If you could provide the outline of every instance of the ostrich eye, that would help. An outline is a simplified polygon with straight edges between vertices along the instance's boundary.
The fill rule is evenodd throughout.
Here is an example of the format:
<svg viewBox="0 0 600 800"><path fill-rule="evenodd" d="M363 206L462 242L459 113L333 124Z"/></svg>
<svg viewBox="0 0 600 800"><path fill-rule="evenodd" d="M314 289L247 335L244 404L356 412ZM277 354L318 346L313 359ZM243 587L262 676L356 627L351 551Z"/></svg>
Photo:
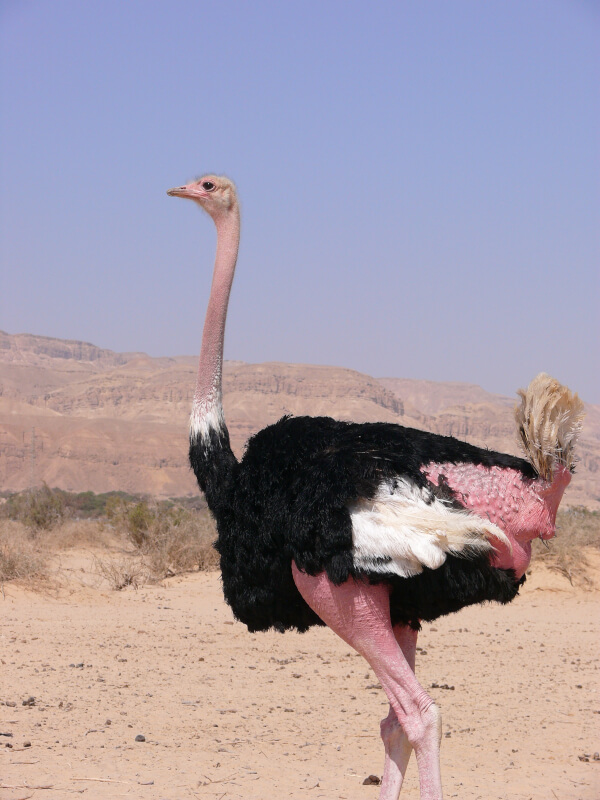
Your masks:
<svg viewBox="0 0 600 800"><path fill-rule="evenodd" d="M202 188L207 191L213 191L216 187L214 183L210 181L204 181L202 184Z"/></svg>

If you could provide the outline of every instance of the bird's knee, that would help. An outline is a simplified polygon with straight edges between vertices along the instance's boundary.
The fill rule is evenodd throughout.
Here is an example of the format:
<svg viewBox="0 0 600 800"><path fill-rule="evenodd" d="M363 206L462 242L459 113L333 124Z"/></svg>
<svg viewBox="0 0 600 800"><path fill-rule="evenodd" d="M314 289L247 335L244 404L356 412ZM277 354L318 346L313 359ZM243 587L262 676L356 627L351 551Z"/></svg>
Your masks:
<svg viewBox="0 0 600 800"><path fill-rule="evenodd" d="M405 726L405 732L411 744L417 751L421 745L426 746L434 741L438 746L441 740L442 726L442 721L440 709L432 701L425 709L421 709L409 718Z"/></svg>
<svg viewBox="0 0 600 800"><path fill-rule="evenodd" d="M441 712L430 697L426 694L421 702L416 703L409 709L396 709L396 714L391 714L381 722L381 735L383 740L395 738L401 734L395 731L403 731L410 745L418 751L421 746L427 747L434 742L438 744L441 739Z"/></svg>

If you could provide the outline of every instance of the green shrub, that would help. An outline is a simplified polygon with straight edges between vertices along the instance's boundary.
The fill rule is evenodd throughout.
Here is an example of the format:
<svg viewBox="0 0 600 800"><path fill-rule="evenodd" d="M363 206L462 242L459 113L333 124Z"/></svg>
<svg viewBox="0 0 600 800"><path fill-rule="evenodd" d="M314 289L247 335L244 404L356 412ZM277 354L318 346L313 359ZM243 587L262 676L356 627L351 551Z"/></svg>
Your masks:
<svg viewBox="0 0 600 800"><path fill-rule="evenodd" d="M60 491L51 489L44 483L42 487L25 491L9 497L5 505L4 513L9 519L21 522L32 530L47 530L51 529L61 522L65 516L65 503L63 495Z"/></svg>
<svg viewBox="0 0 600 800"><path fill-rule="evenodd" d="M125 521L127 532L129 537L136 547L142 549L152 537L156 535L156 528L160 518L158 507L151 509L148 504L148 502L144 500L127 509L125 515Z"/></svg>

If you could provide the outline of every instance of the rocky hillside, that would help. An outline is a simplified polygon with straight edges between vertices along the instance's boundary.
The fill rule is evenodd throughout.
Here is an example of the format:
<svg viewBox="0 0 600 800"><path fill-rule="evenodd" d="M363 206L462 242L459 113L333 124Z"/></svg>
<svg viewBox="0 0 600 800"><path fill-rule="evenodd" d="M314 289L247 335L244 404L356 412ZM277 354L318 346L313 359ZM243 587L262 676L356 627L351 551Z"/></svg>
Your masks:
<svg viewBox="0 0 600 800"><path fill-rule="evenodd" d="M71 491L90 490L98 492L116 489L165 496L192 494L198 491L187 464L187 423L195 379L197 357L152 358L142 353L115 353L87 343L27 335L0 334L0 490L18 490L42 481ZM389 421L455 436L499 450L516 452L511 399L487 393L478 386L391 378L380 380L343 368L273 363L256 365L227 361L224 371L225 411L234 448L239 456L249 435L285 414L328 415L358 421ZM580 452L582 460L567 501L600 508L600 407L590 405Z"/></svg>

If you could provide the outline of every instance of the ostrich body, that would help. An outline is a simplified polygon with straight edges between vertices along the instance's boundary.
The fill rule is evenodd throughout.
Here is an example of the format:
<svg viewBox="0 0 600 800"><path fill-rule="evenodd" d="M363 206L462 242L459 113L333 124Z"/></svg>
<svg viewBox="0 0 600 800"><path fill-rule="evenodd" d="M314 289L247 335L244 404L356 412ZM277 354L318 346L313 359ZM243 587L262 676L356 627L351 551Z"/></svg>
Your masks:
<svg viewBox="0 0 600 800"><path fill-rule="evenodd" d="M368 660L390 700L389 714L380 726L386 756L380 800L397 800L411 751L416 751L422 800L442 799L439 757L441 718L437 707L415 677L415 650L420 623L483 601L509 602L516 596L529 562L532 539L553 537L557 509L572 472L572 450L581 421L581 402L564 387L542 374L524 392L517 420L527 459L497 453L446 437L387 423L354 424L325 417L285 417L251 437L240 463L232 452L222 410L221 383L225 322L239 245L240 218L235 186L227 178L209 175L167 193L196 201L213 219L217 232L217 250L190 425L190 462L217 524L224 594L236 617L252 631L295 628L302 632L314 624L326 624Z"/></svg>

